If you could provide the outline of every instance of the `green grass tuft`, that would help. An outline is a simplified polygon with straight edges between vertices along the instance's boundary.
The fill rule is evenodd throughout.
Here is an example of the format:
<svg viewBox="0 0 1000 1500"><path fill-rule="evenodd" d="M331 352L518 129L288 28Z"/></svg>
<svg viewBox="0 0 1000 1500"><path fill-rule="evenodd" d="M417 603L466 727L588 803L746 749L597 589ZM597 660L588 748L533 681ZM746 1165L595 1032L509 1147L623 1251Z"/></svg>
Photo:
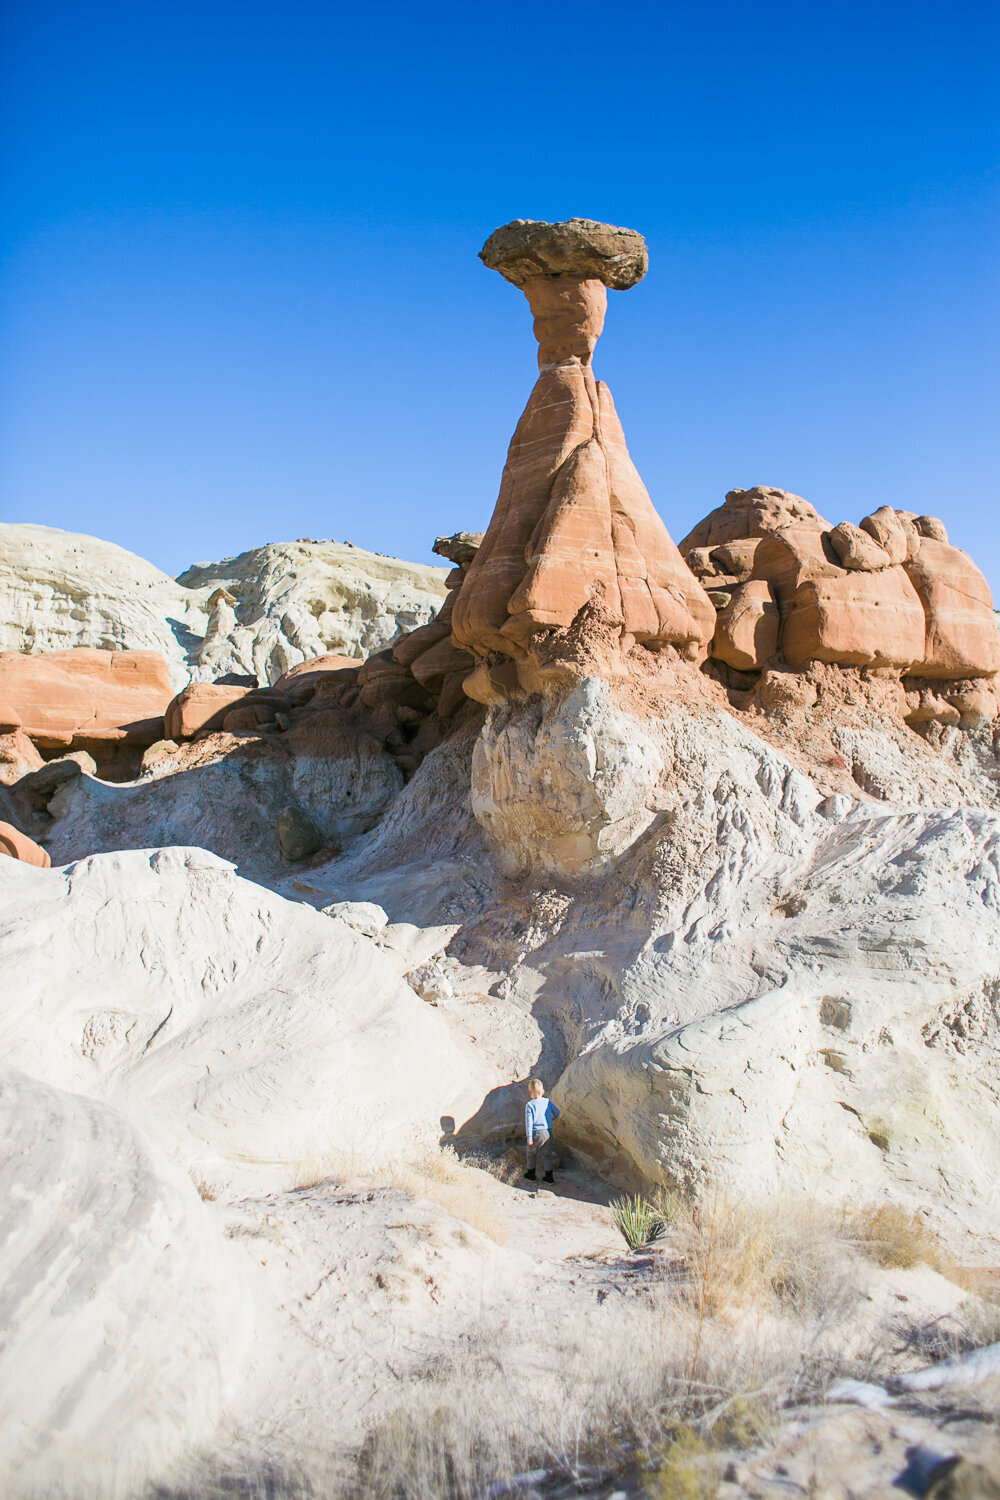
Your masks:
<svg viewBox="0 0 1000 1500"><path fill-rule="evenodd" d="M616 1226L631 1250L636 1250L651 1243L662 1236L675 1215L675 1210L669 1199L655 1204L637 1194L612 1201L610 1208Z"/></svg>

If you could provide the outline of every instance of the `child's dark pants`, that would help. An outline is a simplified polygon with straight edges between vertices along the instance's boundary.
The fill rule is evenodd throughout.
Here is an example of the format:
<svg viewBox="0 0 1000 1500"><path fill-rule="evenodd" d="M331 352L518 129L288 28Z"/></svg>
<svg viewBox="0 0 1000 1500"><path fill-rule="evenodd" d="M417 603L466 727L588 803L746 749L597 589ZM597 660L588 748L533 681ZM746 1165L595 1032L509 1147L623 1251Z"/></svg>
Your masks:
<svg viewBox="0 0 1000 1500"><path fill-rule="evenodd" d="M537 1155L541 1154L545 1172L551 1173L553 1169L553 1151L550 1132L543 1128L535 1127L533 1141L527 1144L527 1165L529 1170L535 1170Z"/></svg>

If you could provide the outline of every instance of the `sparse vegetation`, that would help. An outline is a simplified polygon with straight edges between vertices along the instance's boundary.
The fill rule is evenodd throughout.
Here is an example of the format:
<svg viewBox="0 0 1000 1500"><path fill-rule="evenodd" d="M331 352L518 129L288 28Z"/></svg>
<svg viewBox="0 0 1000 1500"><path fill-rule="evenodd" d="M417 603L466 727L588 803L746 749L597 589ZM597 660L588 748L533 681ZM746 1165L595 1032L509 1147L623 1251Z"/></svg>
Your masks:
<svg viewBox="0 0 1000 1500"><path fill-rule="evenodd" d="M616 1226L632 1252L655 1241L664 1234L670 1221L664 1212L656 1204L641 1196L626 1196L611 1203L610 1208Z"/></svg>
<svg viewBox="0 0 1000 1500"><path fill-rule="evenodd" d="M432 1151L414 1161L392 1164L376 1174L375 1180L401 1189L416 1199L424 1199L437 1204L499 1244L503 1244L507 1237L507 1224L502 1195L491 1181L492 1174L481 1170L478 1159L460 1158L452 1148L446 1147L438 1151Z"/></svg>
<svg viewBox="0 0 1000 1500"><path fill-rule="evenodd" d="M713 1443L692 1426L682 1425L670 1439L658 1445L649 1456L650 1468L643 1487L650 1500L715 1500L719 1489L720 1467Z"/></svg>
<svg viewBox="0 0 1000 1500"><path fill-rule="evenodd" d="M922 1263L946 1272L952 1263L940 1239L923 1221L918 1214L907 1210L900 1205L888 1203L863 1207L845 1216L844 1237L882 1268L908 1269Z"/></svg>
<svg viewBox="0 0 1000 1500"><path fill-rule="evenodd" d="M467 1325L461 1337L385 1391L386 1405L373 1415L353 1457L340 1452L275 1493L283 1497L319 1495L355 1500L476 1500L531 1488L560 1495L626 1482L653 1500L715 1500L727 1464L774 1441L785 1408L821 1397L833 1377L884 1378L899 1347L899 1321L873 1322L864 1293L873 1273L866 1259L891 1268L943 1253L935 1235L908 1216L872 1209L843 1214L802 1200L738 1202L719 1195L693 1206L664 1197L626 1200L636 1235L647 1235L654 1219L670 1237L670 1252L631 1298L580 1298L573 1311L526 1341L524 1319ZM485 1161L460 1159L449 1149L386 1170L379 1179L437 1203L473 1224L484 1194L491 1215L504 1197ZM998 1336L1000 1310L986 1298L970 1297L946 1328L936 1325L933 1359ZM190 1492L203 1500L217 1492L207 1488Z"/></svg>
<svg viewBox="0 0 1000 1500"><path fill-rule="evenodd" d="M508 1149L498 1156L483 1152L474 1152L461 1155L460 1159L464 1165L488 1172L504 1185L511 1185L519 1179L524 1169L524 1154L514 1149Z"/></svg>
<svg viewBox="0 0 1000 1500"><path fill-rule="evenodd" d="M507 1230L501 1195L494 1191L484 1174L508 1185L520 1174L520 1159L512 1160L514 1152L495 1158L478 1152L460 1156L450 1145L439 1149L430 1149L415 1158L402 1158L373 1167L363 1167L354 1153L331 1154L310 1159L302 1164L295 1176L295 1190L304 1191L330 1181L346 1182L360 1175L379 1185L396 1187L413 1197L436 1203L501 1245L506 1240Z"/></svg>
<svg viewBox="0 0 1000 1500"><path fill-rule="evenodd" d="M673 1243L682 1260L681 1285L702 1318L737 1314L748 1309L794 1312L825 1321L848 1314L860 1294L855 1269L838 1235L836 1218L805 1200L745 1202L716 1196L701 1203L682 1207L677 1217Z"/></svg>

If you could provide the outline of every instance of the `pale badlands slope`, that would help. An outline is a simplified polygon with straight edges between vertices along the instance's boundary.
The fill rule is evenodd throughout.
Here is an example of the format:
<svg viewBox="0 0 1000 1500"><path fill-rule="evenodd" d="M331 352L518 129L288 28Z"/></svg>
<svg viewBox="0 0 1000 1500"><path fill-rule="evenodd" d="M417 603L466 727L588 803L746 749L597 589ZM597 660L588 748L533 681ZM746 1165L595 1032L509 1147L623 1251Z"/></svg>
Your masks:
<svg viewBox="0 0 1000 1500"><path fill-rule="evenodd" d="M499 1250L442 1216L375 1195L368 1208L330 1186L299 1200L295 1188L431 1149L454 1125L467 1140L504 1141L518 1134L525 1077L540 1070L561 1109L563 1138L618 1183L667 1182L692 1194L804 1194L821 1203L893 1201L924 1212L970 1258L986 1255L999 1228L1000 838L997 749L989 729L919 736L865 703L764 717L678 700L645 717L594 678L528 727L485 713L428 755L406 786L365 755L291 759L279 748L114 787L83 775L52 800L44 837L58 867L47 872L0 860L2 1103L8 1119L1 1282L11 1337L0 1356L0 1438L6 1493L129 1496L236 1422L259 1432L273 1413L304 1441L333 1412L339 1441L359 1438L391 1358L418 1369L441 1301L491 1311L520 1297L544 1258ZM529 862L551 822L553 788L596 829L626 824L634 845L588 880L560 878ZM272 811L285 797L313 798L344 850L316 868L283 868L264 837ZM255 638L270 665L278 648L264 626ZM498 784L510 789L500 818L487 801Z"/></svg>
<svg viewBox="0 0 1000 1500"><path fill-rule="evenodd" d="M306 658L330 652L362 657L379 650L397 635L429 622L444 599L446 569L408 563L345 544L305 541L271 544L219 562L195 564L176 580L125 549L93 537L32 524L0 524L0 650L52 651L84 646L106 649L156 649L165 655L177 691L190 680L212 680L228 673L254 676L265 684Z"/></svg>
<svg viewBox="0 0 1000 1500"><path fill-rule="evenodd" d="M482 1140L516 1134L524 1077L537 1069L554 1082L566 1139L621 1181L659 1180L761 1200L775 1191L854 1203L891 1199L924 1209L959 1244L997 1230L997 1000L1000 821L988 808L908 808L828 795L779 751L724 712L675 708L652 733L666 766L655 823L619 867L589 885L503 875L470 813L471 733L434 751L373 831L328 865L284 880L284 896L243 879L215 855L185 848L101 854L45 872L4 860L0 875L0 956L4 974L2 1099L10 1122L2 1277L12 1327L0 1374L7 1493L130 1496L202 1450L278 1423L286 1446L357 1441L402 1369L414 1371L475 1315L501 1320L512 1305L535 1315L553 1268L399 1198L287 1190L419 1152L453 1125Z"/></svg>

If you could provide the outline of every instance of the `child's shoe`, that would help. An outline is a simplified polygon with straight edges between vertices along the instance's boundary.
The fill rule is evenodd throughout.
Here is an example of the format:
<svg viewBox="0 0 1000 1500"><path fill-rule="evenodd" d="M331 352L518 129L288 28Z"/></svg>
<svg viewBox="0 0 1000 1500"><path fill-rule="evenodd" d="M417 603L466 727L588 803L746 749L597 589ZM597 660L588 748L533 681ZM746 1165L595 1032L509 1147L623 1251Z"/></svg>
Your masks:
<svg viewBox="0 0 1000 1500"><path fill-rule="evenodd" d="M544 1182L549 1183L549 1184L554 1183L554 1178L553 1173L550 1171L544 1174Z"/></svg>
<svg viewBox="0 0 1000 1500"><path fill-rule="evenodd" d="M534 1168L528 1168L524 1174L524 1179L531 1181L536 1181L536 1172Z"/></svg>

